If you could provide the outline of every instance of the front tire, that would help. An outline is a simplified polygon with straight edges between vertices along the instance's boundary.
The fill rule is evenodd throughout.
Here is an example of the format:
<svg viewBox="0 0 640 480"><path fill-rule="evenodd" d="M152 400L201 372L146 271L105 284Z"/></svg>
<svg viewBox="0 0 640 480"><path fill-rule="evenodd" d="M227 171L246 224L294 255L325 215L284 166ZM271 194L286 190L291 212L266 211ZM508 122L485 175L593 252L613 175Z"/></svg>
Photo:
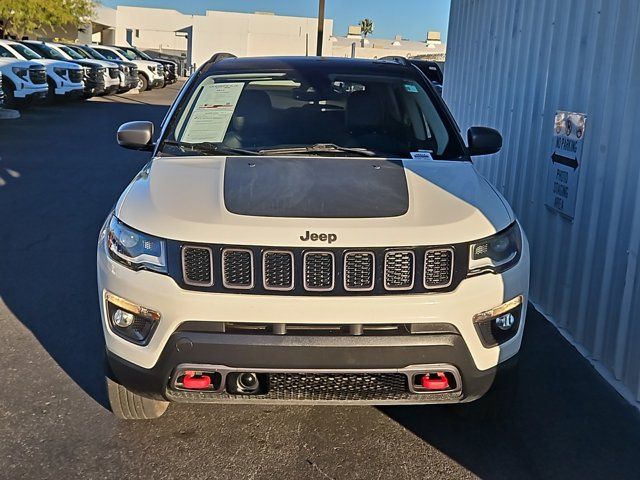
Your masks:
<svg viewBox="0 0 640 480"><path fill-rule="evenodd" d="M106 381L108 397L111 410L117 418L125 420L146 420L159 418L164 414L168 407L169 403L162 401L146 398L134 393L110 378L106 376Z"/></svg>
<svg viewBox="0 0 640 480"><path fill-rule="evenodd" d="M141 73L139 73L138 76L138 85L137 87L140 92L146 91L151 89L150 88L149 83L146 77Z"/></svg>

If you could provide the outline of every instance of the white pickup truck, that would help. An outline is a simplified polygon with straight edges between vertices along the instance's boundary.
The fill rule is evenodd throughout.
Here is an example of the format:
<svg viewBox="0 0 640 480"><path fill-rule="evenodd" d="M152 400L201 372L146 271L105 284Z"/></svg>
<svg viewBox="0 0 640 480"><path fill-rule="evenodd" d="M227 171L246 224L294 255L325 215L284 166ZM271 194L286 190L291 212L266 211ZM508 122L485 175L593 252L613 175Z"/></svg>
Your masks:
<svg viewBox="0 0 640 480"><path fill-rule="evenodd" d="M84 87L83 76L84 78L84 68L76 64L64 61L46 59L25 45L19 42L10 40L0 40L0 46L2 46L18 59L31 61L36 64L44 66L46 70L46 82L48 86L47 97L50 100L57 98L79 98L83 95Z"/></svg>
<svg viewBox="0 0 640 480"><path fill-rule="evenodd" d="M523 230L505 199L475 168L471 157L498 152L503 138L492 128L471 127L465 144L449 111L429 80L408 62L316 57L232 58L217 55L189 79L170 109L156 138L153 123L140 121L122 125L117 139L124 148L153 151L151 160L124 190L100 232L97 252L98 292L107 352L107 387L113 412L123 419L158 418L171 402L241 403L414 404L478 402L495 406L500 414L511 407L513 379L525 323L529 283L529 248Z"/></svg>
<svg viewBox="0 0 640 480"><path fill-rule="evenodd" d="M10 49L0 43L0 72L3 76L2 89L4 96L4 106L8 108L21 108L27 106L32 100L45 97L48 91L45 67L40 64L22 59Z"/></svg>
<svg viewBox="0 0 640 480"><path fill-rule="evenodd" d="M139 83L137 87L140 92L154 88L159 88L164 86L165 81L163 65L157 62L133 58L129 56L123 51L116 47L101 45L92 45L90 46L109 60L117 60L131 62L137 66Z"/></svg>

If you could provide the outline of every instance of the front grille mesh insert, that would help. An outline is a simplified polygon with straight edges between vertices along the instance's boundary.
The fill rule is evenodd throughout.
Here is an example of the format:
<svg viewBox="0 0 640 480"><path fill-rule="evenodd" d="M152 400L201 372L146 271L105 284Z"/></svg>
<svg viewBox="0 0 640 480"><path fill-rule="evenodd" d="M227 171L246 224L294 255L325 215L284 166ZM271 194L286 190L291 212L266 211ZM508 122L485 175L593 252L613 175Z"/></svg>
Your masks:
<svg viewBox="0 0 640 480"><path fill-rule="evenodd" d="M344 269L344 284L345 290L356 291L363 291L372 290L374 286L375 276L375 255L371 252L349 252L345 254Z"/></svg>
<svg viewBox="0 0 640 480"><path fill-rule="evenodd" d="M334 285L334 255L330 252L307 252L304 256L304 286L306 290L313 291L329 291L333 289Z"/></svg>
<svg viewBox="0 0 640 480"><path fill-rule="evenodd" d="M453 249L435 249L433 250L428 250L425 254L424 277L424 286L429 289L436 288L442 288L451 284L453 271Z"/></svg>
<svg viewBox="0 0 640 480"><path fill-rule="evenodd" d="M213 262L211 249L207 247L184 247L182 251L183 279L188 285L204 286L211 286L213 283Z"/></svg>
<svg viewBox="0 0 640 480"><path fill-rule="evenodd" d="M266 251L263 255L263 272L264 288L270 290L290 290L294 288L293 253L284 251Z"/></svg>
<svg viewBox="0 0 640 480"><path fill-rule="evenodd" d="M248 289L253 288L254 284L253 273L253 254L251 250L243 249L223 249L222 257L223 283L225 287L233 289Z"/></svg>
<svg viewBox="0 0 640 480"><path fill-rule="evenodd" d="M413 251L404 250L406 251L390 251L385 254L384 277L384 285L387 290L409 290L413 288L414 283L415 255Z"/></svg>

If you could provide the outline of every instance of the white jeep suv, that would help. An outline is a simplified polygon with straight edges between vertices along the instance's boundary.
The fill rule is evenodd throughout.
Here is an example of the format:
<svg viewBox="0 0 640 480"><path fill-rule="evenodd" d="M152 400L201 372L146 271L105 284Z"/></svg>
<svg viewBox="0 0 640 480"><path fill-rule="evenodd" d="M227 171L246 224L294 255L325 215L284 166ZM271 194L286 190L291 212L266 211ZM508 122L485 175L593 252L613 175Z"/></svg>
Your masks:
<svg viewBox="0 0 640 480"><path fill-rule="evenodd" d="M153 158L126 188L101 229L97 253L98 291L108 359L107 382L112 411L129 420L161 416L169 402L381 404L465 403L481 398L495 382L508 382L520 348L526 314L529 279L529 252L526 238L507 201L476 171L470 157L497 152L502 144L497 131L481 127L470 128L466 147L445 104L428 80L410 63L313 57L241 58L217 55L188 80L170 110L155 141L151 122L126 123L118 131L118 143L127 148L153 151Z"/></svg>

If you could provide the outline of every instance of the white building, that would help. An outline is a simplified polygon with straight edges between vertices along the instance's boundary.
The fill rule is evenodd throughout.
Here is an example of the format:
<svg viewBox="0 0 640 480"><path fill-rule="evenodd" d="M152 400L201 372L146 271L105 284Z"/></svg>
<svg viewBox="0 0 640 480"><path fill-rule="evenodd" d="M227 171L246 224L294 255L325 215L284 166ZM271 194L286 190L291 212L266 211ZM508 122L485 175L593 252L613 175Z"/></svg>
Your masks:
<svg viewBox="0 0 640 480"><path fill-rule="evenodd" d="M217 52L226 52L241 56L294 55L316 54L317 18L284 16L263 12L257 12L252 14L220 11L206 11L205 15L186 15L175 10L119 6L115 9L99 8L91 31L92 41L108 44L131 44L143 50L147 49L185 56L190 64L200 65ZM333 20L327 19L324 24L324 51L331 55Z"/></svg>

